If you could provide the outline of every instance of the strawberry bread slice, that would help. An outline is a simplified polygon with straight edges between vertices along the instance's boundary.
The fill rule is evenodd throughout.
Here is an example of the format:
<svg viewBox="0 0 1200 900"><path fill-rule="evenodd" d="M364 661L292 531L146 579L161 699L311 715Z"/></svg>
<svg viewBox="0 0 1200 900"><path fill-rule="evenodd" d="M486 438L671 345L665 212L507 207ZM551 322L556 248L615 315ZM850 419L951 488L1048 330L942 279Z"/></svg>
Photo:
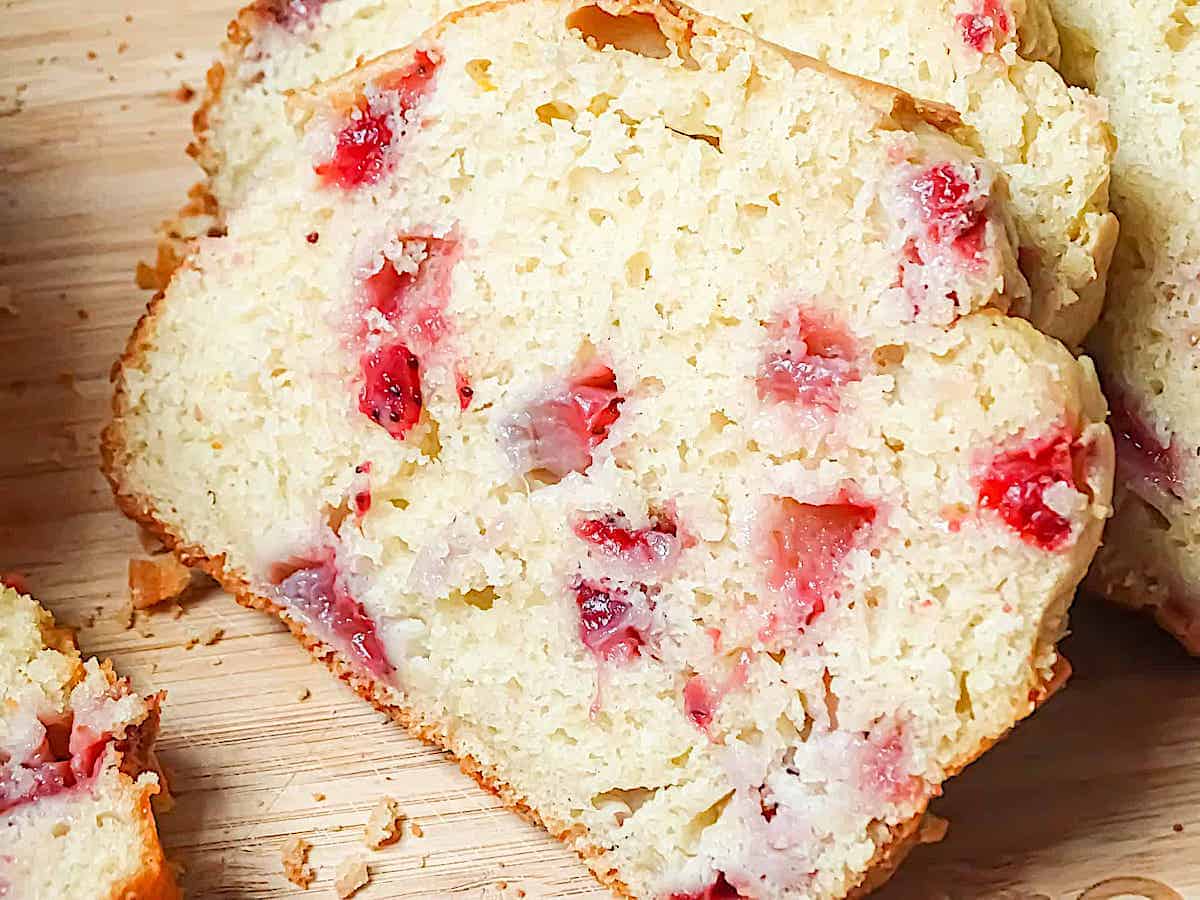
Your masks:
<svg viewBox="0 0 1200 900"><path fill-rule="evenodd" d="M159 843L149 800L161 787L151 765L151 750L158 723L159 696L142 699L131 692L128 682L116 677L109 662L82 661L69 633L55 627L51 616L34 601L11 587L0 586L0 895L8 900L128 900L163 900L179 896Z"/></svg>
<svg viewBox="0 0 1200 900"><path fill-rule="evenodd" d="M947 132L953 113L837 71L674 4L516 0L454 13L412 45L291 100L288 162L228 214L228 235L204 240L138 326L116 374L115 420L105 433L106 466L121 506L249 604L270 610L355 687L578 850L602 881L633 897L845 898L880 879L919 834L920 815L941 784L1031 711L1062 668L1054 647L1107 513L1113 455L1092 367L1005 310L1025 298L1001 174Z"/></svg>
<svg viewBox="0 0 1200 900"><path fill-rule="evenodd" d="M956 107L979 150L1005 173L1009 184L1021 266L1033 289L1029 306L1017 310L1042 330L1076 347L1097 319L1104 294L1106 272L1116 234L1116 220L1108 210L1108 180L1113 147L1103 104L1081 88L1069 88L1049 64L1058 61L1059 43L1044 0L849 0L700 0L697 8L837 67ZM207 98L197 117L193 152L209 174L204 202L193 202L172 226L177 236L193 235L221 225L225 209L233 208L256 186L271 185L274 167L287 164L290 132L284 113L283 92L341 74L359 61L401 46L442 15L467 4L462 0L263 0L244 9L231 27L223 58L210 73Z"/></svg>
<svg viewBox="0 0 1200 900"><path fill-rule="evenodd" d="M1053 1L1051 5L1064 34L1062 69L1072 82L1089 85L1108 100L1119 146L1114 164L1113 201L1122 221L1122 235L1114 259L1109 308L1089 341L1110 399L1119 466L1116 513L1088 585L1119 603L1149 612L1194 654L1200 655L1200 422L1195 399L1200 395L1200 113L1195 100L1200 77L1200 9L1193 3L1172 0L1096 2L1092 0Z"/></svg>

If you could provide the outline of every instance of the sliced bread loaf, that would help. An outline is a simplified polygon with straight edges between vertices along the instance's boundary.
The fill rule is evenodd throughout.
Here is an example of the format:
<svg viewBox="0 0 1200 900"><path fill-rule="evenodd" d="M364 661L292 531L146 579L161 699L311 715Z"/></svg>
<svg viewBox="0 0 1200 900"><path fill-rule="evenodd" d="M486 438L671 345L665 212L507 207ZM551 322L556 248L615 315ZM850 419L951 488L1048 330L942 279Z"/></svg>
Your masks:
<svg viewBox="0 0 1200 900"><path fill-rule="evenodd" d="M149 799L159 792L159 778L150 768L150 753L157 728L159 696L142 699L131 692L128 682L115 676L110 663L81 659L69 633L56 628L50 615L26 595L0 585L0 895L10 900L154 900L179 897L159 843Z"/></svg>
<svg viewBox="0 0 1200 900"><path fill-rule="evenodd" d="M1099 315L1117 223L1108 210L1108 178L1113 145L1100 103L1083 89L1067 87L1045 60L1058 60L1058 40L1043 0L978 0L907 0L903 2L808 0L701 0L697 8L849 72L899 87L914 95L950 103L961 113L973 144L1006 174L1018 233L1021 266L1032 287L1031 307L1020 310L1040 329L1076 347ZM209 173L208 203L194 201L175 227L181 236L201 233L223 219L220 208L236 206L253 186L270 181L273 161L286 164L289 133L280 93L343 73L355 63L405 43L441 15L466 4L458 0L328 0L300 4L269 0L247 7L232 25L224 57L210 75L208 97L197 119L197 141L192 150Z"/></svg>
<svg viewBox="0 0 1200 900"><path fill-rule="evenodd" d="M204 240L137 328L121 366L104 455L120 505L249 604L277 612L316 655L419 734L452 750L475 776L580 851L601 880L634 897L845 897L874 883L918 837L921 812L942 783L1030 712L1054 679L1068 602L1095 549L1109 499L1112 447L1091 365L1003 310L1025 296L997 169L943 131L953 114L790 53L674 4L524 0L458 12L408 47L291 101L292 136L278 143L273 179L228 212L228 236Z"/></svg>
<svg viewBox="0 0 1200 900"><path fill-rule="evenodd" d="M1200 77L1200 11L1194 4L1169 0L1098 2L1094 0L1051 0L1063 33L1062 70L1071 81L1092 87L1108 101L1119 147L1114 164L1113 203L1121 218L1122 234L1114 260L1109 309L1088 344L1098 361L1112 408L1120 471L1114 519L1089 584L1117 602L1148 610L1194 654L1200 654L1200 423L1196 405L1200 387L1200 119L1195 97Z"/></svg>

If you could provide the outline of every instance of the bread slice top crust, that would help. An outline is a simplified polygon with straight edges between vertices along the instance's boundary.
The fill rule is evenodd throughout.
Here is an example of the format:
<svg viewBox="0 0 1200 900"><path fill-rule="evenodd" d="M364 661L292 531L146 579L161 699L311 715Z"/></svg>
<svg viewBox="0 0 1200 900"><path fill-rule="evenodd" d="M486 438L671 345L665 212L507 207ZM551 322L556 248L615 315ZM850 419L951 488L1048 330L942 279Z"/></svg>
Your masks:
<svg viewBox="0 0 1200 900"><path fill-rule="evenodd" d="M1102 399L1089 364L1002 310L1022 294L1002 188L993 170L901 93L842 75L674 4L526 1L458 12L412 45L291 101L291 162L229 215L227 237L205 240L138 328L117 377L116 418L105 437L106 464L123 508L156 525L190 562L202 560L250 602L277 607L287 622L338 655L362 689L406 716L584 852L597 875L637 896L845 897L861 884L947 776L1030 711L1053 670L1070 594L1096 548L1113 467Z"/></svg>
<svg viewBox="0 0 1200 900"><path fill-rule="evenodd" d="M162 898L179 897L160 847L149 799L160 791L158 775L150 770L150 753L157 728L159 697L139 698L108 664L81 658L69 633L55 627L51 616L34 601L10 587L0 586L0 885L11 900Z"/></svg>
<svg viewBox="0 0 1200 900"><path fill-rule="evenodd" d="M1001 168L1010 185L1022 267L1032 286L1032 299L1026 314L1038 328L1075 348L1094 324L1103 304L1107 267L1118 229L1108 208L1108 179L1114 145L1101 103L1083 89L1068 87L1050 65L1059 55L1057 35L1044 0L980 0L907 0L903 2L798 0L765 3L746 0L704 0L697 8L844 70L953 106L961 114L975 148ZM219 209L235 207L257 179L269 179L275 149L288 141L281 94L339 74L356 64L405 43L438 18L464 5L456 0L329 0L302 5L267 2L248 6L230 27L230 40L209 81L209 92L196 122L197 139L192 150L209 174L206 204L193 201L171 228L179 236L201 235L224 220Z"/></svg>

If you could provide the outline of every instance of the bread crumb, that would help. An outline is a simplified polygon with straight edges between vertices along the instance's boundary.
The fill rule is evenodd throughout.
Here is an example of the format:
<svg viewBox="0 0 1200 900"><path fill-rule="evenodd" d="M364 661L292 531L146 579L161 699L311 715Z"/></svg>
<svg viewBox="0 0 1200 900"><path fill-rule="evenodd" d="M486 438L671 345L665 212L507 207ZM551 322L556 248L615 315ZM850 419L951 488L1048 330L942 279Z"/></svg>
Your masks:
<svg viewBox="0 0 1200 900"><path fill-rule="evenodd" d="M216 626L211 626L202 633L201 642L206 646L210 646L219 642L225 633L224 629Z"/></svg>
<svg viewBox="0 0 1200 900"><path fill-rule="evenodd" d="M382 797L377 803L364 829L364 842L369 849L376 850L395 843L400 838L405 817L396 800L390 797Z"/></svg>
<svg viewBox="0 0 1200 900"><path fill-rule="evenodd" d="M312 795L315 802L324 802L326 799L326 794L319 792L317 792Z"/></svg>
<svg viewBox="0 0 1200 900"><path fill-rule="evenodd" d="M215 667L222 665L223 661L220 657L212 659L211 665Z"/></svg>
<svg viewBox="0 0 1200 900"><path fill-rule="evenodd" d="M315 873L307 861L312 844L302 838L296 837L284 845L281 852L281 860L284 873L288 881L306 890L315 878Z"/></svg>
<svg viewBox="0 0 1200 900"><path fill-rule="evenodd" d="M88 60L93 61L99 57L95 51L89 50L86 55Z"/></svg>
<svg viewBox="0 0 1200 900"><path fill-rule="evenodd" d="M357 859L346 859L337 867L334 887L340 900L344 900L351 897L369 882L370 876L366 863Z"/></svg>
<svg viewBox="0 0 1200 900"><path fill-rule="evenodd" d="M178 598L191 584L191 571L173 556L165 555L151 560L130 560L128 570L128 582L132 604L135 609L148 609L168 600Z"/></svg>
<svg viewBox="0 0 1200 900"><path fill-rule="evenodd" d="M424 832L419 823L415 820L410 820L410 831L414 838L420 838L424 836Z"/></svg>
<svg viewBox="0 0 1200 900"><path fill-rule="evenodd" d="M1176 823L1171 827L1175 833L1182 833L1184 830L1184 826L1180 823Z"/></svg>
<svg viewBox="0 0 1200 900"><path fill-rule="evenodd" d="M122 616L119 622L125 630L129 630L133 628L136 616L136 611L131 601L130 603L123 606L121 612Z"/></svg>
<svg viewBox="0 0 1200 900"><path fill-rule="evenodd" d="M181 103L189 103L194 99L196 92L191 86L186 83L182 83L178 89L174 92L173 96L175 100Z"/></svg>
<svg viewBox="0 0 1200 900"><path fill-rule="evenodd" d="M296 699L298 702L302 702L308 699L311 695L311 691L305 687L300 687L296 694Z"/></svg>
<svg viewBox="0 0 1200 900"><path fill-rule="evenodd" d="M427 866L429 858L429 854L423 854L419 859L419 863L418 867L423 869Z"/></svg>

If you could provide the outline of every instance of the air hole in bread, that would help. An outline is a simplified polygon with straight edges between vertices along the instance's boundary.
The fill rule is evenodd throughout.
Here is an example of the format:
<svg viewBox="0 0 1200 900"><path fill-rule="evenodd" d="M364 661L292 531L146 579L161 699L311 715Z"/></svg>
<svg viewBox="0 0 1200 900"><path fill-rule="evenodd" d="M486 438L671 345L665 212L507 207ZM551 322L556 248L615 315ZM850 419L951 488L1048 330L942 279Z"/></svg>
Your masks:
<svg viewBox="0 0 1200 900"><path fill-rule="evenodd" d="M470 78L485 92L497 90L496 86L489 76L489 71L492 63L491 59L477 58L469 61L465 66L465 70Z"/></svg>
<svg viewBox="0 0 1200 900"><path fill-rule="evenodd" d="M733 796L734 792L730 791L713 804L694 817L685 828L682 843L685 847L694 847L704 830L716 823Z"/></svg>
<svg viewBox="0 0 1200 900"><path fill-rule="evenodd" d="M654 16L647 13L630 13L622 15L613 15L596 6L587 6L576 10L567 16L566 25L570 29L579 31L585 42L594 49L614 48L656 59L667 58L670 54L666 36Z"/></svg>
<svg viewBox="0 0 1200 900"><path fill-rule="evenodd" d="M1173 26L1165 33L1165 42L1172 51L1182 51L1197 34L1197 26L1192 22L1197 4L1195 0L1181 0L1177 4L1169 19Z"/></svg>
<svg viewBox="0 0 1200 900"><path fill-rule="evenodd" d="M573 124L576 119L576 110L567 103L555 100L542 104L536 108L536 115L543 124L552 125L555 120L563 120Z"/></svg>
<svg viewBox="0 0 1200 900"><path fill-rule="evenodd" d="M464 603L471 606L484 611L491 610L497 598L495 590L490 586L477 590L473 589L461 594L461 598Z"/></svg>
<svg viewBox="0 0 1200 900"><path fill-rule="evenodd" d="M618 825L623 824L624 820L636 812L647 802L657 794L657 789L649 788L635 788L631 789L614 789L594 796L591 802L593 807L599 810L609 810Z"/></svg>

